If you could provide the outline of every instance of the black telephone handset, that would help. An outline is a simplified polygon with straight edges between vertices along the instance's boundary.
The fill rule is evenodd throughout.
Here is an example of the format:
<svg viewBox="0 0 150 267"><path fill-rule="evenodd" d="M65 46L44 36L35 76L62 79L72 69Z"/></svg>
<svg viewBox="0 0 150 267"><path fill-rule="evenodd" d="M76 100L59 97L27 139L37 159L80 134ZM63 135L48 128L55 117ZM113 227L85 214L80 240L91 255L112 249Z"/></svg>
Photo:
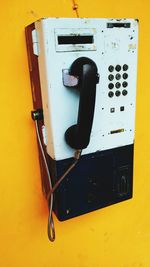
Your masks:
<svg viewBox="0 0 150 267"><path fill-rule="evenodd" d="M65 134L65 138L68 145L75 149L83 149L87 147L90 141L90 136L93 122L95 105L96 89L96 85L99 81L99 77L97 71L97 67L94 61L86 57L81 57L77 59L72 63L72 64L69 71L69 74L74 76L78 76L79 80L78 86L77 87L80 91L80 96L79 107L77 124L70 127L66 130Z"/></svg>

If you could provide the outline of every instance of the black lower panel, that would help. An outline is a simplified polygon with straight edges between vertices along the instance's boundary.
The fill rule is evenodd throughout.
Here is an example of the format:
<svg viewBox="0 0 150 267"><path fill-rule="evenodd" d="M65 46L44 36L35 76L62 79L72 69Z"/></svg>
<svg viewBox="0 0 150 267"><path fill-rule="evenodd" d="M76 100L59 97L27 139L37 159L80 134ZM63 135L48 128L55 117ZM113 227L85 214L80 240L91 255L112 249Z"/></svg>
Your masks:
<svg viewBox="0 0 150 267"><path fill-rule="evenodd" d="M73 170L67 176L55 193L54 198L54 210L59 220L65 220L91 211L97 209L128 199L132 197L132 188L133 166L133 145L130 145L122 147L113 149L81 156L80 160ZM59 178L66 170L71 164L73 159L71 158L66 160L56 161L50 160L50 167L53 183L55 183L57 177Z"/></svg>

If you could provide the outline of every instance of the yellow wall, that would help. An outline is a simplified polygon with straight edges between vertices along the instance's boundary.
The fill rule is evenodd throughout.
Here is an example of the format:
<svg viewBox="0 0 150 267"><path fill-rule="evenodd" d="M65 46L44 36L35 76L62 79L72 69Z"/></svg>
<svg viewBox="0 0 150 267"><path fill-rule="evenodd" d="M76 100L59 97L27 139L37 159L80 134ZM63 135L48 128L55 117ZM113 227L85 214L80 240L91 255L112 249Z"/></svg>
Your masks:
<svg viewBox="0 0 150 267"><path fill-rule="evenodd" d="M149 131L150 115L150 12L150 0L107 1L93 0L77 0L79 17L130 17L139 18L140 22L139 57L137 107L134 176L134 198L130 200L63 222L58 222L54 216L57 237L55 243L49 243L47 236L47 218L48 214L47 205L41 193L40 174L34 124L30 118L30 111L32 107L32 102L28 69L26 48L25 44L24 27L41 17L56 16L75 17L76 13L72 9L73 2L69 0L42 1L36 0L5 0L1 0L0 31L0 119L1 123L0 140L0 234L0 266L7 267L105 267L150 267L150 261L150 135Z"/></svg>

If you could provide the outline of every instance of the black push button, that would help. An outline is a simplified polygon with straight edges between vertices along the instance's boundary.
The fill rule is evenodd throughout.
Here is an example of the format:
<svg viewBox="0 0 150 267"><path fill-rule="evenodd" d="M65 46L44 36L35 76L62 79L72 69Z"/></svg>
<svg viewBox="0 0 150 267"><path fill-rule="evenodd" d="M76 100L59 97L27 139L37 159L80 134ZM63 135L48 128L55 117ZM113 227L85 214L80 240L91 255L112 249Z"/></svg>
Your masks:
<svg viewBox="0 0 150 267"><path fill-rule="evenodd" d="M119 80L121 79L121 76L118 72L115 77L118 81Z"/></svg>
<svg viewBox="0 0 150 267"><path fill-rule="evenodd" d="M109 89L113 89L114 88L114 84L112 83L111 83L108 85Z"/></svg>
<svg viewBox="0 0 150 267"><path fill-rule="evenodd" d="M128 92L126 91L128 90L123 90L122 93L123 96L126 96Z"/></svg>
<svg viewBox="0 0 150 267"><path fill-rule="evenodd" d="M128 84L125 80L122 84L122 85L124 88L128 86Z"/></svg>
<svg viewBox="0 0 150 267"><path fill-rule="evenodd" d="M111 99L114 95L114 94L111 90L108 94L108 95Z"/></svg>
<svg viewBox="0 0 150 267"><path fill-rule="evenodd" d="M116 96L119 97L121 93L118 89L115 93Z"/></svg>
<svg viewBox="0 0 150 267"><path fill-rule="evenodd" d="M114 78L114 75L110 74L108 77L108 78L111 82Z"/></svg>
<svg viewBox="0 0 150 267"><path fill-rule="evenodd" d="M116 65L116 69L115 67L116 71L120 72L119 71L121 70L121 66L120 65Z"/></svg>
<svg viewBox="0 0 150 267"><path fill-rule="evenodd" d="M127 79L128 78L128 74L126 73L123 74L123 79Z"/></svg>
<svg viewBox="0 0 150 267"><path fill-rule="evenodd" d="M110 112L113 113L115 112L115 108L110 108Z"/></svg>
<svg viewBox="0 0 150 267"><path fill-rule="evenodd" d="M121 106L120 109L120 111L124 111L124 106Z"/></svg>
<svg viewBox="0 0 150 267"><path fill-rule="evenodd" d="M127 71L129 67L127 66L129 65L125 64L123 66L123 70L126 71Z"/></svg>
<svg viewBox="0 0 150 267"><path fill-rule="evenodd" d="M112 72L114 71L114 66L110 65L108 68L109 71Z"/></svg>
<svg viewBox="0 0 150 267"><path fill-rule="evenodd" d="M121 87L121 85L118 81L115 85L115 86L117 89Z"/></svg>

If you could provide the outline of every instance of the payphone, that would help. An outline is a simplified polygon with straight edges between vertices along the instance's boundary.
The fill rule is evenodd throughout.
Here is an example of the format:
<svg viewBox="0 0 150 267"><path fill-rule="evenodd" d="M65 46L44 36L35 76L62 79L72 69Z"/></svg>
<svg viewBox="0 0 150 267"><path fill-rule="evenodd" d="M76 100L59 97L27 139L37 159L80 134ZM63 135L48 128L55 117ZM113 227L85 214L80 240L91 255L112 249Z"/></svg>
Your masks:
<svg viewBox="0 0 150 267"><path fill-rule="evenodd" d="M63 18L44 18L26 27L26 36L34 111L31 114L36 124L43 191L48 201L50 212L48 227L48 233L50 240L54 241L55 235L52 214L52 208L58 219L62 221L127 199L132 198L133 184L133 159L136 89L138 30L138 19Z"/></svg>

